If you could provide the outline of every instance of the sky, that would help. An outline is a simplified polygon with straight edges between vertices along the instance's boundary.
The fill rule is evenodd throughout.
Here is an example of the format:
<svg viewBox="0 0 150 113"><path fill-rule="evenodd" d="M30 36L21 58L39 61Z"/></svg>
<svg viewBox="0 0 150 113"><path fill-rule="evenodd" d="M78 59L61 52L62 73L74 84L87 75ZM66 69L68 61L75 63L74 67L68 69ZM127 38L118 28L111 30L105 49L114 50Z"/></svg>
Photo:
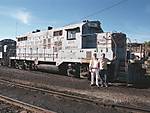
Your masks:
<svg viewBox="0 0 150 113"><path fill-rule="evenodd" d="M32 32L34 30L38 29L42 30L46 30L48 26L51 26L55 28L64 26L72 23L76 23L80 22L84 20L98 20L101 22L101 26L105 33L106 32L122 32L126 34L129 39L133 42L138 42L138 43L146 41L150 41L150 0L1 0L0 3L0 40L5 39L14 39L18 35L24 34L28 32Z"/></svg>

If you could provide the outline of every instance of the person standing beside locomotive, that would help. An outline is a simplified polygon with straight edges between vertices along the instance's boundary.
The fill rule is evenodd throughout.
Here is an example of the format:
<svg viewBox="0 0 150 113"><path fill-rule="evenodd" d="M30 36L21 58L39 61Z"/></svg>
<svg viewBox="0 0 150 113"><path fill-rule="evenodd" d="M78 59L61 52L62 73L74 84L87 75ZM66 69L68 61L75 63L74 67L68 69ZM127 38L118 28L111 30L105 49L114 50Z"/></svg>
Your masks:
<svg viewBox="0 0 150 113"><path fill-rule="evenodd" d="M98 88L99 86L98 80L99 78L99 62L97 56L96 52L95 54L94 52L93 57L90 61L89 67L91 74L91 84L89 85L94 86L94 79L96 76L96 84Z"/></svg>
<svg viewBox="0 0 150 113"><path fill-rule="evenodd" d="M107 58L106 58L104 53L103 53L101 58L99 60L99 66L100 64L99 68L100 70L99 71L100 77L100 81L101 87L106 86L104 87L108 87L107 78L107 72L108 74L107 70L108 72L107 68L108 69L107 65L109 61L110 62L112 61L110 60ZM113 60L116 58L115 56Z"/></svg>

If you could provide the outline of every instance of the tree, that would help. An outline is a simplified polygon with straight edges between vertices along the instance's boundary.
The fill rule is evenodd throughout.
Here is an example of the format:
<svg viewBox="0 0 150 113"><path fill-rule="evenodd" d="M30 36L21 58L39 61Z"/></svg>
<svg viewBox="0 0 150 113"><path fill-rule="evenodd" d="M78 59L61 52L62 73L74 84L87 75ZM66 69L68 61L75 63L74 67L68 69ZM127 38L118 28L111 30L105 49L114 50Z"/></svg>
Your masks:
<svg viewBox="0 0 150 113"><path fill-rule="evenodd" d="M145 41L144 44L149 47L150 47L150 41Z"/></svg>

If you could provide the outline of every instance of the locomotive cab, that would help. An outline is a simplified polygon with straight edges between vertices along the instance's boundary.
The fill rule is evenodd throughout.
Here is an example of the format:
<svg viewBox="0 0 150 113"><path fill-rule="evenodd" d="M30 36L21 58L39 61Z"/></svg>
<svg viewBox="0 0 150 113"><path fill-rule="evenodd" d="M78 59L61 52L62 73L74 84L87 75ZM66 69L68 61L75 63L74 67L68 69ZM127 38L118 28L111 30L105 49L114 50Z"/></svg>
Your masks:
<svg viewBox="0 0 150 113"><path fill-rule="evenodd" d="M8 66L10 62L8 61L10 61L10 57L12 57L16 56L16 41L15 41L11 39L3 39L5 40L1 40L0 43L0 65L3 65Z"/></svg>

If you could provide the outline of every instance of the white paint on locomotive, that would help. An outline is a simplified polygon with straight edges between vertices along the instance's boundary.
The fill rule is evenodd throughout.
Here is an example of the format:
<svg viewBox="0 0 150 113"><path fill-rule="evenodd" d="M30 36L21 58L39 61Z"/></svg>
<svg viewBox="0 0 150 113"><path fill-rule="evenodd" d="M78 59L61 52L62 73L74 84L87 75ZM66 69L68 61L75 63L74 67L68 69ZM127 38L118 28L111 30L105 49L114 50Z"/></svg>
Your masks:
<svg viewBox="0 0 150 113"><path fill-rule="evenodd" d="M88 65L93 53L95 53L96 52L98 57L100 57L102 53L105 53L107 58L111 59L114 57L114 53L116 54L117 45L116 44L113 38L114 38L113 33L111 32L103 32L99 21L85 21L87 22L83 22L76 24L74 24L55 29L48 30L29 33L26 34L21 36L17 36L17 52L16 57L12 57L11 59L33 61L36 59L41 62L51 63L51 62L58 66L62 65L64 63L73 63L86 64ZM117 37L117 32L116 35Z"/></svg>
<svg viewBox="0 0 150 113"><path fill-rule="evenodd" d="M57 29L53 29L39 32L31 33L26 34L22 36L18 36L17 39L17 57L15 58L20 59L31 60L38 59L39 61L54 62L52 61L56 62L56 66L57 65L61 64L59 62L60 60L64 62L77 62L81 63L82 59L86 59L86 52L89 51L93 51L97 48L83 48L82 45L82 39L83 25L85 25L85 22L82 22L82 23L70 25ZM97 21L96 22L88 23L91 27L97 27L99 26L95 24L99 24ZM90 28L85 28L88 29ZM95 33L97 32L92 32Z"/></svg>

